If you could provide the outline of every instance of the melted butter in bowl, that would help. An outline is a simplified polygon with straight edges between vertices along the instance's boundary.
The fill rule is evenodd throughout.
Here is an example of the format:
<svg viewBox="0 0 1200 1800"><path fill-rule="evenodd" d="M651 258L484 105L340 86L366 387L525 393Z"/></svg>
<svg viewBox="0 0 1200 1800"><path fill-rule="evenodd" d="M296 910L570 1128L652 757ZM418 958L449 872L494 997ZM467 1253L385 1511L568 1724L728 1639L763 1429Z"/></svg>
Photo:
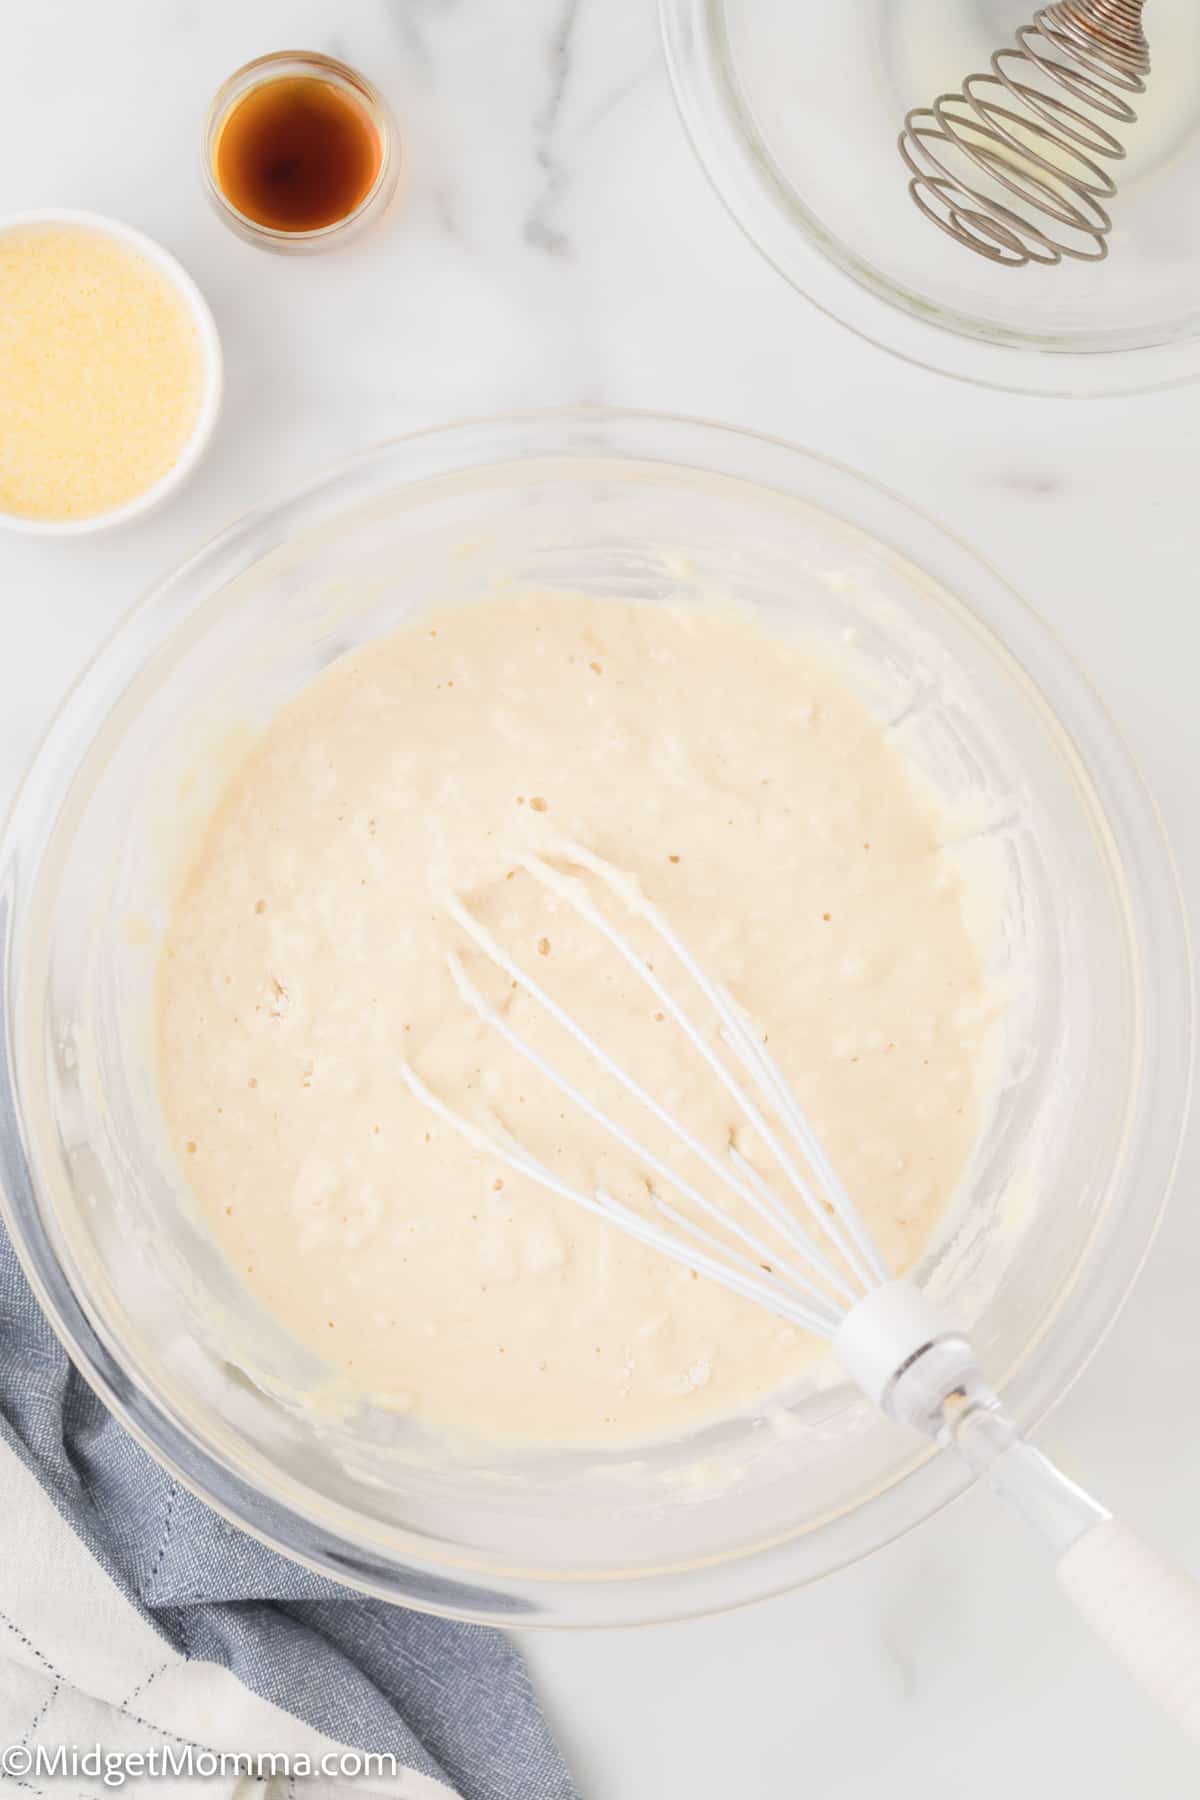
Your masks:
<svg viewBox="0 0 1200 1800"><path fill-rule="evenodd" d="M0 386L4 417L0 441L0 524L51 534L92 530L137 516L178 486L200 457L215 422L220 400L221 361L216 329L204 300L182 268L153 242L123 225L85 213L28 214L0 224Z"/></svg>

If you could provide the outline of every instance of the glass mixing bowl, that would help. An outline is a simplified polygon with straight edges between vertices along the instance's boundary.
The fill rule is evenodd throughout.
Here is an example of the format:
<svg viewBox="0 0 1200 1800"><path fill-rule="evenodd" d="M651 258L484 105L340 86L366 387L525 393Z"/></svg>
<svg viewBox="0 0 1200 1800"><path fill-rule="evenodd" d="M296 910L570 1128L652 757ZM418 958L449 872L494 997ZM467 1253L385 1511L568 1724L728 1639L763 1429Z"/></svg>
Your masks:
<svg viewBox="0 0 1200 1800"><path fill-rule="evenodd" d="M1111 165L1118 188L1106 261L1002 269L954 242L921 216L911 200L896 143L907 112L961 87L1033 14L1036 0L845 0L829 5L795 5L789 0L659 0L665 45L679 107L702 164L736 221L785 277L825 311L863 336L916 363L986 385L1080 396L1149 389L1200 375L1200 59L1200 11L1191 0L1148 0L1144 22L1153 65L1136 125L1120 129L1127 159Z"/></svg>
<svg viewBox="0 0 1200 1800"><path fill-rule="evenodd" d="M1015 1048L957 1211L918 1273L970 1321L981 1358L1027 1427L1063 1392L1105 1330L1146 1250L1164 1200L1186 1109L1191 1027L1187 943L1172 867L1153 808L1104 712L1059 646L999 578L945 530L853 472L777 442L683 419L584 410L461 425L377 447L233 527L158 587L130 615L65 702L18 797L0 859L0 1159L6 1220L35 1291L81 1371L152 1454L230 1519L319 1571L404 1603L496 1624L620 1624L708 1611L816 1578L922 1520L966 1484L964 1470L904 1435L837 1379L773 1408L636 1452L496 1454L433 1446L411 1422L330 1404L320 1371L242 1291L197 1222L158 1121L146 1032L157 946L187 830L211 805L237 744L330 661L432 601L452 603L511 580L682 604L727 591L778 628L837 643L952 804L970 800L973 833L1003 862L1007 910L997 961L1023 974Z"/></svg>

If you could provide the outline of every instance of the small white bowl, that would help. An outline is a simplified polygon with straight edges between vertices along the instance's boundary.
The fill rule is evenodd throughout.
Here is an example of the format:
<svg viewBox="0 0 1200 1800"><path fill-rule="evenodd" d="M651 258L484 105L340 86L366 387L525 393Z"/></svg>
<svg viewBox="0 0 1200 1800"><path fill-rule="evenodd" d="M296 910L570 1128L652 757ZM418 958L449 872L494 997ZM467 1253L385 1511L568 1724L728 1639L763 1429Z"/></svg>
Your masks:
<svg viewBox="0 0 1200 1800"><path fill-rule="evenodd" d="M121 221L85 210L46 208L0 217L0 238L36 226L64 226L91 230L128 244L162 272L189 309L200 338L204 363L204 389L193 429L177 460L163 477L125 504L87 517L63 520L30 518L0 510L0 528L46 537L77 536L121 526L149 513L183 485L195 469L208 447L220 410L223 392L223 357L217 328L208 304L191 276L171 254L147 235Z"/></svg>

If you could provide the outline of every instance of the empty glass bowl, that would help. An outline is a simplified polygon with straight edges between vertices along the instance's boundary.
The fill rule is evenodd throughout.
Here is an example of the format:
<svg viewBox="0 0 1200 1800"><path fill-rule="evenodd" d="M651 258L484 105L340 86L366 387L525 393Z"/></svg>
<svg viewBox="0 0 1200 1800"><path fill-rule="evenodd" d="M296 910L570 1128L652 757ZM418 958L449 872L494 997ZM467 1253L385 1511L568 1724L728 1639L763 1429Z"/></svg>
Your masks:
<svg viewBox="0 0 1200 1800"><path fill-rule="evenodd" d="M1034 12L1034 0L842 0L830 5L795 5L789 0L659 0L666 47L679 107L701 161L733 216L774 265L823 310L869 339L916 363L991 386L1084 396L1164 386L1200 375L1200 10L1189 0L1148 0L1144 20L1153 65L1136 126L1119 128L1127 160L1110 165L1118 186L1108 258L1100 263L1069 261L1054 267L1001 268L955 243L922 217L911 200L897 142L907 111L961 88Z"/></svg>

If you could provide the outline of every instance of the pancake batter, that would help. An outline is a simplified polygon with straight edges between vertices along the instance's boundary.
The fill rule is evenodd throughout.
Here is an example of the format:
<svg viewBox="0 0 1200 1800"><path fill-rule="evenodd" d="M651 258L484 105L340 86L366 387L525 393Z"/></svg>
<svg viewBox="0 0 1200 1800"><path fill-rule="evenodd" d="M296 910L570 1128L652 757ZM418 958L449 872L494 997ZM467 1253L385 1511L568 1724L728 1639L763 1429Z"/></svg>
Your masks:
<svg viewBox="0 0 1200 1800"><path fill-rule="evenodd" d="M396 1071L403 1058L453 1107L513 1137L570 1180L645 1206L643 1171L464 1007L444 963L450 947L519 1030L660 1153L677 1153L541 1011L471 948L442 903L451 891L700 1137L722 1151L737 1123L729 1102L652 995L572 910L515 866L516 855L568 835L638 878L711 975L727 984L759 1024L895 1271L918 1256L963 1171L976 1131L990 1009L979 954L965 924L963 882L940 849L940 819L903 757L835 666L738 612L528 593L433 613L342 659L280 712L239 770L198 846L163 948L159 1011L160 1082L165 1116L180 1163L225 1252L259 1301L365 1394L447 1431L512 1440L612 1444L675 1433L763 1400L802 1374L820 1348L799 1331L545 1192L443 1126L410 1095Z"/></svg>

